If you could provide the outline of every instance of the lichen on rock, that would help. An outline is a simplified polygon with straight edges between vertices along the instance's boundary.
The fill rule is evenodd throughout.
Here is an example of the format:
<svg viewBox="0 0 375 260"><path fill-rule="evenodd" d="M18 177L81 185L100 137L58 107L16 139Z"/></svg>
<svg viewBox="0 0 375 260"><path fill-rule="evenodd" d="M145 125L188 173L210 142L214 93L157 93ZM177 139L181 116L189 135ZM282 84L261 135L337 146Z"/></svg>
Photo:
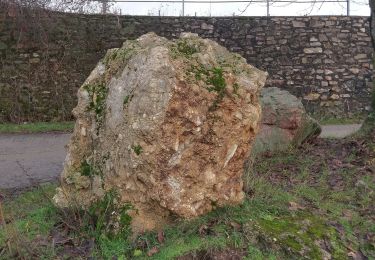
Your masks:
<svg viewBox="0 0 375 260"><path fill-rule="evenodd" d="M134 41L126 41L122 48L110 50L93 71L78 92L79 103L73 112L77 120L69 146L60 185L54 198L56 204L63 208L76 204L84 208L103 198L108 191L115 190L119 195L118 204L131 204L132 227L135 232L157 228L170 221L172 217L191 218L207 213L216 207L241 203L244 197L242 178L244 161L249 155L252 143L257 132L261 109L258 99L258 95L266 80L266 73L248 64L244 58L229 51L213 41L201 38L194 34L186 33L176 40L171 41L150 32Z"/></svg>

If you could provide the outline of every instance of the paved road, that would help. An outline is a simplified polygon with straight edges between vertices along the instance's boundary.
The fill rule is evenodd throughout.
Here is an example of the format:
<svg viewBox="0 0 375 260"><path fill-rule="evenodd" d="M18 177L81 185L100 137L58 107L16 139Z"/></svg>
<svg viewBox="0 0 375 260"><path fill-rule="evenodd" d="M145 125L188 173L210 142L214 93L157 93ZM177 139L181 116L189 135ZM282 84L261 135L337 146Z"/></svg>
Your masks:
<svg viewBox="0 0 375 260"><path fill-rule="evenodd" d="M322 128L322 132L320 136L322 138L343 138L352 134L356 132L361 128L361 124L349 124L347 125L323 125Z"/></svg>
<svg viewBox="0 0 375 260"><path fill-rule="evenodd" d="M38 183L53 181L57 179L62 170L63 162L66 154L65 147L69 139L70 134L54 133L46 133L42 134L31 134L27 135L21 134L0 134L0 189L21 189L32 185Z"/></svg>
<svg viewBox="0 0 375 260"><path fill-rule="evenodd" d="M0 134L0 189L20 189L40 183L45 182L56 181L62 170L66 152L65 147L69 140L70 134L65 133L46 133L42 134ZM338 125L322 126L322 132L321 137L331 137L342 138L358 130L361 125Z"/></svg>

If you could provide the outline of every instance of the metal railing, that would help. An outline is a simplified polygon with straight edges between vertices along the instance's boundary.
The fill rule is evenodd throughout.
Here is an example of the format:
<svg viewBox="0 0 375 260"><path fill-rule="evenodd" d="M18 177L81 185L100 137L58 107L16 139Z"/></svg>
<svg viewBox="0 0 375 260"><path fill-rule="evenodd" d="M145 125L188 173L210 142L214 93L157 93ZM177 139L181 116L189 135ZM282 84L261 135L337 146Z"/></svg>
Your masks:
<svg viewBox="0 0 375 260"><path fill-rule="evenodd" d="M102 4L102 13L106 13L108 9L108 3L174 3L172 4L180 3L182 10L181 16L185 16L185 4L214 4L237 3L246 3L248 4L247 8L251 4L262 3L266 5L266 15L270 17L270 9L272 5L277 3L288 4L309 4L313 5L318 4L331 3L346 4L346 15L349 16L350 14L350 0L249 0L189 0L131 0L90 0L94 2L98 2ZM160 10L159 13L160 16Z"/></svg>

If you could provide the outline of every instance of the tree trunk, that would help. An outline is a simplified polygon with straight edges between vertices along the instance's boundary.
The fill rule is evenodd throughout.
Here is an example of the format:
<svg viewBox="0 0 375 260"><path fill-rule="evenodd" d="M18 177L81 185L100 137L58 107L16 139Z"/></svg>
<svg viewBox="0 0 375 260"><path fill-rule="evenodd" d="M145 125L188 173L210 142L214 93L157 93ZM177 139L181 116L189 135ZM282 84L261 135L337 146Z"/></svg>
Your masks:
<svg viewBox="0 0 375 260"><path fill-rule="evenodd" d="M372 108L367 118L364 122L361 129L362 134L367 135L372 135L372 134L375 130L375 80L373 83L371 102L371 104ZM369 0L370 12L371 10L370 19L370 33L372 42L373 52L373 65L375 65L375 51L374 53L375 47L375 0Z"/></svg>
<svg viewBox="0 0 375 260"><path fill-rule="evenodd" d="M371 36L372 44L373 49L375 49L375 0L369 0L370 10L371 10L370 23L370 32ZM367 122L371 122L370 125L375 125L375 82L374 80L372 87L371 105L372 109L368 118ZM373 57L373 65L375 65L375 57Z"/></svg>
<svg viewBox="0 0 375 260"><path fill-rule="evenodd" d="M370 23L370 28L371 36L372 40L373 48L375 48L375 0L369 0L369 4L371 12ZM373 85L372 98L372 117L374 121L375 119L375 83L375 81ZM375 64L375 62L372 63Z"/></svg>

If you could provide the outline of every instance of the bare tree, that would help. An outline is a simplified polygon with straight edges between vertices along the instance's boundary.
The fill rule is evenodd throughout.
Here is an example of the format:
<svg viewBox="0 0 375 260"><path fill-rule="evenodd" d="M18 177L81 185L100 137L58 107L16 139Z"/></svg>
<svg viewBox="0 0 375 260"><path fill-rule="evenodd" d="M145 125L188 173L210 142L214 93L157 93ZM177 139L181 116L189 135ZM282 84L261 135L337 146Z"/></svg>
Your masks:
<svg viewBox="0 0 375 260"><path fill-rule="evenodd" d="M369 0L369 4L371 12L370 21L370 29L372 41L373 47L375 51L375 0ZM375 122L375 81L373 85L372 98L372 115L370 116Z"/></svg>
<svg viewBox="0 0 375 260"><path fill-rule="evenodd" d="M58 11L68 12L89 13L94 13L100 12L105 13L109 13L112 4L107 1L109 0L100 0L96 1L90 0L0 0L0 3L4 3L9 6L15 6L23 8L40 9L44 9Z"/></svg>

